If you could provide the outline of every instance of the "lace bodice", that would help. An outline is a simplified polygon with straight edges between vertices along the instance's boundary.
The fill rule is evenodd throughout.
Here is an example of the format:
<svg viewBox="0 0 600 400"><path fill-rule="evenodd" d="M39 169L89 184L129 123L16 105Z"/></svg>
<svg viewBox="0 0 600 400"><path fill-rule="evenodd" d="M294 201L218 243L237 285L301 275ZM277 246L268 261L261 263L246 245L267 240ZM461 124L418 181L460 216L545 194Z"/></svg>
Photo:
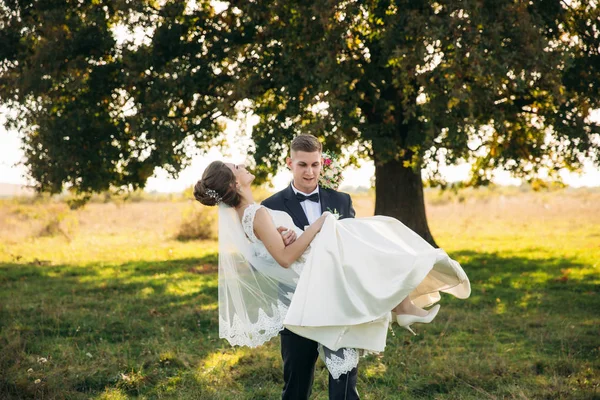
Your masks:
<svg viewBox="0 0 600 400"><path fill-rule="evenodd" d="M242 219L242 226L246 235L252 243L259 243L260 241L255 235L253 226L256 213L259 209L264 207L259 204L254 203L248 206L244 211Z"/></svg>
<svg viewBox="0 0 600 400"><path fill-rule="evenodd" d="M246 235L252 244L256 256L275 261L260 239L257 238L254 232L254 220L257 212L260 208L264 208L270 215L276 227L282 226L295 231L298 237L304 232L295 226L291 217L285 212L276 210L272 210L259 204L254 203L248 206L244 211L242 218L242 226ZM302 256L289 267L299 275L301 272L306 259L306 256ZM310 245L304 253L310 251Z"/></svg>

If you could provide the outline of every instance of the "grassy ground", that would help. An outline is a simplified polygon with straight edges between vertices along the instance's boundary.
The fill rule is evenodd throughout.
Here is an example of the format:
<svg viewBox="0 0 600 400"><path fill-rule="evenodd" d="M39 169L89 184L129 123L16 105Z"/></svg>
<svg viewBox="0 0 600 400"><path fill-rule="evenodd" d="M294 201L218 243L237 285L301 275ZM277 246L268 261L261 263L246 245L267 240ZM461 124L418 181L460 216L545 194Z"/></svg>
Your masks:
<svg viewBox="0 0 600 400"><path fill-rule="evenodd" d="M180 242L173 239L190 206L182 201L92 204L74 213L61 204L24 204L4 200L0 208L0 398L89 399L161 398L180 399L278 399L282 384L278 338L260 349L234 349L218 338L216 260L215 241ZM455 195L428 193L429 224L439 245L460 261L471 280L474 294L466 302L444 296L440 313L433 324L416 326L418 337L394 327L383 356L371 356L361 361L358 387L363 399L600 399L600 314L600 192L519 193L465 192ZM312 398L327 399L327 372L319 362ZM358 216L372 214L372 197L355 197Z"/></svg>

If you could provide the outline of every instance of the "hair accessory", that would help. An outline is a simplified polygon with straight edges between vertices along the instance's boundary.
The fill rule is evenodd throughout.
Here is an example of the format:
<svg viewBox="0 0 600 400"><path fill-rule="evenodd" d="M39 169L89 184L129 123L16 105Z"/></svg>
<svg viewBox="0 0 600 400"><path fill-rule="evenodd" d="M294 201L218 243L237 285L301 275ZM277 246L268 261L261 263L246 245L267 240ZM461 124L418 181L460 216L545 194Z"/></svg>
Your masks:
<svg viewBox="0 0 600 400"><path fill-rule="evenodd" d="M209 197L214 199L215 200L218 205L222 200L221 196L214 190L209 188L206 188L205 192Z"/></svg>

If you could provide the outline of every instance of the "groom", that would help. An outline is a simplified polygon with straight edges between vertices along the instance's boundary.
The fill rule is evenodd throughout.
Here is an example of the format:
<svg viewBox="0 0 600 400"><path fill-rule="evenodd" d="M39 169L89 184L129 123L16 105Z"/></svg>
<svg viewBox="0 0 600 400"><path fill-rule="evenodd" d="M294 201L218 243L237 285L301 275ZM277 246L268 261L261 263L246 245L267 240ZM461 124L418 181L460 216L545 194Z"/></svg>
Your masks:
<svg viewBox="0 0 600 400"><path fill-rule="evenodd" d="M343 218L353 218L355 214L350 196L345 193L319 187L318 182L322 165L322 146L315 136L302 134L293 139L291 146L291 157L287 158L286 162L293 174L293 180L289 187L275 194L261 203L271 209L287 212L292 218L295 225L301 229L312 223L324 212L328 210L335 210ZM282 394L282 400L304 400L309 399L313 384L315 365L318 355L318 343L300 336L284 328L280 333L281 339L281 351L284 367L284 386ZM351 400L360 399L356 390L357 374L357 367L336 379L329 375L329 400Z"/></svg>

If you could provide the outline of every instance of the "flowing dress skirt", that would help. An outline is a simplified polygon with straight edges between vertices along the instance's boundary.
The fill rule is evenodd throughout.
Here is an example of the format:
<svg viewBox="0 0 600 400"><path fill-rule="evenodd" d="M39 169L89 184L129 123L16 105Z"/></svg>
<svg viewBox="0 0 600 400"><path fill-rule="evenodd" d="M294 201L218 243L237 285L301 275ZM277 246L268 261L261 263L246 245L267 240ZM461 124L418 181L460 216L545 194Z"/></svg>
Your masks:
<svg viewBox="0 0 600 400"><path fill-rule="evenodd" d="M470 297L470 281L459 263L449 257L443 250L434 248L419 236L396 219L380 216L366 218L337 220L331 215L326 221L321 231L311 245L291 303L284 320L285 327L299 335L316 341L330 349L353 348L376 352L384 350L390 319L390 311L408 295L416 306L426 307L440 300L440 291L462 299Z"/></svg>

